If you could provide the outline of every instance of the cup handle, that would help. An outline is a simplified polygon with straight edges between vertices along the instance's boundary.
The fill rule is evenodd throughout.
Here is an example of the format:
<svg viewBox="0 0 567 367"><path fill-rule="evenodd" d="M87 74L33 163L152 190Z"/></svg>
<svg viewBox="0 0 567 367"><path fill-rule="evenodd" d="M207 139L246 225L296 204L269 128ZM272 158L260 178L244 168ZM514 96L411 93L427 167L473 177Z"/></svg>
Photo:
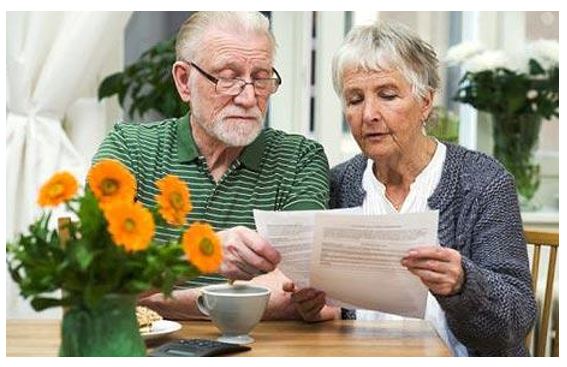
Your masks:
<svg viewBox="0 0 567 367"><path fill-rule="evenodd" d="M197 308L198 308L200 312L206 316L210 316L210 313L208 309L205 304L204 298L202 294L199 294L196 301Z"/></svg>

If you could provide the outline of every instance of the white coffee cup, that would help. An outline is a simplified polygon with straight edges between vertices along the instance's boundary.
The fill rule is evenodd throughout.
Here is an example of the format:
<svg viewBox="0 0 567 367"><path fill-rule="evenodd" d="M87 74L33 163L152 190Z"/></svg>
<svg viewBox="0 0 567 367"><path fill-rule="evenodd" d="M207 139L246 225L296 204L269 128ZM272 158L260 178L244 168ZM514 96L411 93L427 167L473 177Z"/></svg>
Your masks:
<svg viewBox="0 0 567 367"><path fill-rule="evenodd" d="M249 344L254 342L254 339L248 335L253 328L260 322L268 302L271 291L269 288L263 286L247 284L221 284L203 287L200 294L197 299L197 306L202 313L210 317L215 326L222 332L222 336L216 339L220 341L237 344Z"/></svg>

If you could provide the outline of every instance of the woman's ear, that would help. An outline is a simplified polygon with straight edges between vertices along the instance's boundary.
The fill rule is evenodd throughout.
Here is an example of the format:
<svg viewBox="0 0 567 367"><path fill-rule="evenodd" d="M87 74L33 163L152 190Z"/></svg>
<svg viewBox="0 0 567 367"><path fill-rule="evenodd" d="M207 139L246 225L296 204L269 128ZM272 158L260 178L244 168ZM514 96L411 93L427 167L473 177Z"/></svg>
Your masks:
<svg viewBox="0 0 567 367"><path fill-rule="evenodd" d="M180 97L183 102L190 102L190 91L189 84L190 68L188 64L181 61L178 61L173 64L172 70L172 74L175 84L177 90Z"/></svg>
<svg viewBox="0 0 567 367"><path fill-rule="evenodd" d="M435 94L433 90L428 90L425 95L422 99L422 121L426 121L429 117L432 111Z"/></svg>

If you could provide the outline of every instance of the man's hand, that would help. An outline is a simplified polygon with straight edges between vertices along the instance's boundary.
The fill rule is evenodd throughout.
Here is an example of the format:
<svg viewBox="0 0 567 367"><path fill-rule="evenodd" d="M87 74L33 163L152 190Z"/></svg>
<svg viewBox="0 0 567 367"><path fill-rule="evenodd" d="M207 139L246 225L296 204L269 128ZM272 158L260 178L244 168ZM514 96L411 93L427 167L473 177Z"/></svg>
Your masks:
<svg viewBox="0 0 567 367"><path fill-rule="evenodd" d="M219 272L229 279L249 280L261 274L265 274L274 270L280 261L280 254L265 240L253 230L242 226L237 226L217 233L220 238L223 246L223 260L221 264Z"/></svg>
<svg viewBox="0 0 567 367"><path fill-rule="evenodd" d="M325 292L310 287L297 290L293 282L287 282L283 284L282 289L286 292L291 293L291 302L296 305L296 309L304 321L311 322L317 322L331 320L337 318L340 310L336 307L326 306L326 296Z"/></svg>
<svg viewBox="0 0 567 367"><path fill-rule="evenodd" d="M461 262L461 256L459 252L455 250L438 246L429 246L427 247L419 247L411 250L402 258L401 263L404 266L411 272L419 277L424 284L429 288L431 292L439 295L448 296L459 293L464 282L464 272Z"/></svg>

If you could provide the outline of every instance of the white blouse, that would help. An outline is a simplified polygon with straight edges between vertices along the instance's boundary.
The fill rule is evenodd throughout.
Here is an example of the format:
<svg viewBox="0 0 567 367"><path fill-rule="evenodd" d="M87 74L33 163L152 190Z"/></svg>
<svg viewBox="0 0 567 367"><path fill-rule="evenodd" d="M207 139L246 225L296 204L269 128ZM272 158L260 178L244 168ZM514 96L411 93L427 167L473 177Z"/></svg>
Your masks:
<svg viewBox="0 0 567 367"><path fill-rule="evenodd" d="M410 186L410 190L398 212L385 195L385 187L376 177L373 172L373 161L369 159L362 180L362 185L367 194L362 205L363 214L380 215L398 213L410 213L421 212L430 210L427 200L432 195L440 180L446 155L446 146L437 141L437 148L431 160ZM430 321L442 339L450 348L455 356L468 356L467 349L454 336L448 327L444 312L432 294L428 293L427 303L425 313L425 320ZM403 316L374 311L358 309L356 313L357 320L404 320Z"/></svg>

